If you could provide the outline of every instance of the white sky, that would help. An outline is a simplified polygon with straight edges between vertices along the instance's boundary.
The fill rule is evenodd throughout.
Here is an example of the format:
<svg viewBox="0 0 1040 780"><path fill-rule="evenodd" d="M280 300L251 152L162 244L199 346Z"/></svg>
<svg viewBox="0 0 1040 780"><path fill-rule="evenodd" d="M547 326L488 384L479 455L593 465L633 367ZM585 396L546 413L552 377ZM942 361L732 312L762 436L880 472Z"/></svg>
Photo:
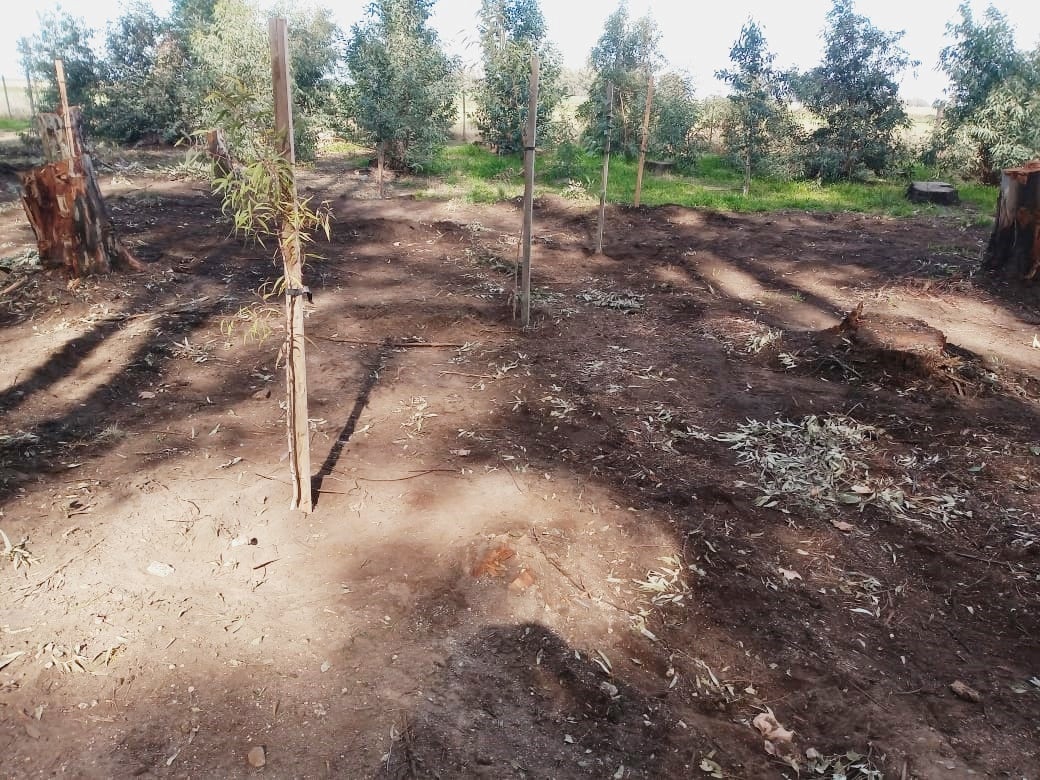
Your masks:
<svg viewBox="0 0 1040 780"><path fill-rule="evenodd" d="M630 0L630 13L635 18L650 10L663 33L662 50L672 66L692 73L700 96L723 92L712 73L729 65L728 52L744 21L751 15L764 27L769 46L777 55L778 66L808 69L818 62L822 49L820 35L831 0L723 0L709 4L688 0ZM901 84L904 98L940 98L947 82L934 68L944 41L945 23L955 17L958 0L857 0L857 11L870 17L875 24L885 30L905 30L904 46L921 64L916 74L908 73ZM541 0L550 35L570 67L581 67L601 32L604 20L616 7L614 0ZM53 0L5 0L0 37L0 70L11 83L21 83L16 41L36 29L37 12L54 6ZM475 57L475 50L464 50L464 41L474 33L479 0L438 0L433 23L450 49L463 56ZM1040 38L1040 3L1035 0L993 0L993 4L1006 14L1016 28L1018 46L1032 48ZM118 16L124 0L65 0L63 7L98 30ZM360 18L368 0L327 0L340 24L346 29ZM161 13L168 9L170 0L150 0ZM981 14L987 4L984 0L971 0L977 14Z"/></svg>

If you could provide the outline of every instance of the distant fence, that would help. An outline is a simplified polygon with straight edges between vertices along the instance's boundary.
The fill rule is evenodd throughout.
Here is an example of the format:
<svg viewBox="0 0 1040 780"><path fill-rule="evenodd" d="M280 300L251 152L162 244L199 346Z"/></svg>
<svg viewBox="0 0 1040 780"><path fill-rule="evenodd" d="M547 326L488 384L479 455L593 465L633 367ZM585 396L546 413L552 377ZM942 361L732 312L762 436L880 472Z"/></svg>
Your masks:
<svg viewBox="0 0 1040 780"><path fill-rule="evenodd" d="M11 76L3 75L2 83L6 88L0 92L0 117L30 118L31 113L30 105L25 76Z"/></svg>

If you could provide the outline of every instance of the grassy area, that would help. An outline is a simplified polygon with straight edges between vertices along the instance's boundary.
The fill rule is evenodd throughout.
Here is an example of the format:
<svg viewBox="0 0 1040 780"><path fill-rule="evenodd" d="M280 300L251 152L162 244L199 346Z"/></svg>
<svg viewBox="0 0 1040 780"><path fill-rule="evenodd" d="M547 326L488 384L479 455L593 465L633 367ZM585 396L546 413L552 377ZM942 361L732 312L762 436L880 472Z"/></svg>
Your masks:
<svg viewBox="0 0 1040 780"><path fill-rule="evenodd" d="M28 119L18 118L0 117L0 131L21 132L29 129L30 123Z"/></svg>
<svg viewBox="0 0 1040 780"><path fill-rule="evenodd" d="M853 183L822 184L812 181L755 180L748 198L741 196L741 174L719 155L702 155L691 174L645 175L642 201L646 206L673 204L690 207L741 212L757 212L787 209L809 211L850 211L902 216L951 213L949 208L909 203L904 196L907 182L899 180ZM522 159L518 156L498 156L472 144L444 148L427 171L431 179L419 194L428 197L459 197L474 202L491 202L517 196L522 192ZM573 152L551 152L538 156L538 188L573 197L598 197L601 158ZM608 200L613 203L630 204L635 194L636 163L617 156L611 160ZM995 208L997 188L973 184L959 184L962 203L989 219ZM921 178L932 178L925 172L920 172Z"/></svg>

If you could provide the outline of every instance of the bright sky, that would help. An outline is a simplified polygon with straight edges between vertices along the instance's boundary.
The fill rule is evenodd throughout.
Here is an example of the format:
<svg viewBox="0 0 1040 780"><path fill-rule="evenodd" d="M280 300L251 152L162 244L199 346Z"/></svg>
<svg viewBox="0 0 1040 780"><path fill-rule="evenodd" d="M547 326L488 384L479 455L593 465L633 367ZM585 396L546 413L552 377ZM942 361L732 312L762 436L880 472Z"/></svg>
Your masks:
<svg viewBox="0 0 1040 780"><path fill-rule="evenodd" d="M808 69L818 62L822 47L820 35L831 0L800 0L791 3L774 0L731 0L702 5L691 0L630 0L630 13L635 18L650 10L663 33L662 48L672 67L688 71L694 77L700 96L723 92L712 73L728 66L728 52L744 21L751 16L764 26L769 47L778 55L778 66ZM904 46L921 64L916 74L907 73L902 82L903 97L932 99L940 97L947 82L935 69L939 51L944 45L945 23L954 18L959 0L858 0L857 9L884 30L905 30ZM541 0L550 36L562 52L567 67L581 67L602 30L603 22L616 6L612 0ZM0 32L0 71L12 83L21 81L16 41L35 30L37 12L54 6L53 0L7 0ZM465 57L475 57L475 50L464 48L466 40L474 35L479 0L439 0L435 7L434 23L448 47ZM993 0L993 5L1005 13L1016 28L1019 47L1032 48L1040 36L1040 3L1035 0ZM62 6L94 27L102 30L107 22L118 17L125 0L67 0ZM327 0L344 29L360 18L368 0ZM161 13L168 9L170 0L150 0ZM986 0L970 0L978 16L985 9Z"/></svg>

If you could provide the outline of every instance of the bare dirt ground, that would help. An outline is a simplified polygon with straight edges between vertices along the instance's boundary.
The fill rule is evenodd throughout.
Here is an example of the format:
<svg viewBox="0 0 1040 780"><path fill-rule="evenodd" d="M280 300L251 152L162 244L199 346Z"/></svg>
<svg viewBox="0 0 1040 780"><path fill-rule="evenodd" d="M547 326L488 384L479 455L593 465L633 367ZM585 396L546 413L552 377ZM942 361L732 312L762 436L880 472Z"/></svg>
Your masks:
<svg viewBox="0 0 1040 780"><path fill-rule="evenodd" d="M604 256L589 254L593 207L548 197L536 203L535 326L525 334L511 317L519 206L372 198L368 182L332 160L303 177L305 189L334 203L333 242L318 245L306 277L315 295L307 322L316 512L289 513L277 306L270 340L248 343L242 310L278 272L269 250L237 243L204 184L125 167L104 176L115 221L149 266L147 273L72 284L40 270L0 301L0 527L11 542L0 559L0 772L5 777L272 777L761 778L802 777L1040 778L1040 583L1039 313L1035 296L973 273L985 231L968 215L913 220L797 213L744 216L666 208L610 210ZM15 256L32 246L32 235L9 189L0 219L0 256ZM27 271L0 273L0 288Z"/></svg>

